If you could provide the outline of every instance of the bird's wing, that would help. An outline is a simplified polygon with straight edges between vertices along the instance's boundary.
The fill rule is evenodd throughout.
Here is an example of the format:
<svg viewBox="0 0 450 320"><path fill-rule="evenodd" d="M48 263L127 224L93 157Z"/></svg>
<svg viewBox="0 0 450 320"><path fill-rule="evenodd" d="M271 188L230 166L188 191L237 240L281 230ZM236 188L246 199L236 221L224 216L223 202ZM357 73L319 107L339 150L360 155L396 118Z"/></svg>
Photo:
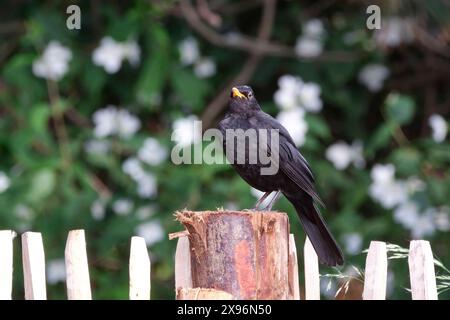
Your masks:
<svg viewBox="0 0 450 320"><path fill-rule="evenodd" d="M256 118L258 122L258 128L264 127L266 129L275 129L279 131L280 138L279 139L279 167L282 172L300 188L310 196L318 203L323 206L325 206L316 191L314 186L315 180L311 170L305 158L304 158L296 147L292 138L286 129L275 119L269 115L261 112Z"/></svg>

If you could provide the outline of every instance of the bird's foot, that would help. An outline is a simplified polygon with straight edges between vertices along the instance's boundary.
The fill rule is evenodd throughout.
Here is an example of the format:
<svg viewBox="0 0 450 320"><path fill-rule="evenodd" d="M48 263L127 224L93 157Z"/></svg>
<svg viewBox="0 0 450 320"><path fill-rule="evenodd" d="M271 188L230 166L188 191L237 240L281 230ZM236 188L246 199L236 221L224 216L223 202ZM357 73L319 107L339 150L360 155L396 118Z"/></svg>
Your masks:
<svg viewBox="0 0 450 320"><path fill-rule="evenodd" d="M278 192L277 190L274 196L269 203L264 209L264 211L271 211L273 206L279 198L281 194L281 193L278 189Z"/></svg>
<svg viewBox="0 0 450 320"><path fill-rule="evenodd" d="M250 210L253 211L258 211L260 210L260 206L262 203L272 192L265 192L261 198L255 203L255 207L252 209Z"/></svg>

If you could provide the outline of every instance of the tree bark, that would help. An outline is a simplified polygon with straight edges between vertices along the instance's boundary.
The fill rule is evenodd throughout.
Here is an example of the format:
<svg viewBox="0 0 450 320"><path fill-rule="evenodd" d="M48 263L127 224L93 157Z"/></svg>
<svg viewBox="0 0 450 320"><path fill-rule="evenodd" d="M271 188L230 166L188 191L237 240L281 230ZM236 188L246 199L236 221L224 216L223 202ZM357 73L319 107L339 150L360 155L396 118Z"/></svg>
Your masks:
<svg viewBox="0 0 450 320"><path fill-rule="evenodd" d="M274 212L236 211L207 211L201 212L183 211L176 214L177 219L185 226L189 233L189 239L191 251L191 262L192 284L193 288L206 288L224 291L229 293L236 299L289 299L288 271L289 259L289 221L286 213Z"/></svg>

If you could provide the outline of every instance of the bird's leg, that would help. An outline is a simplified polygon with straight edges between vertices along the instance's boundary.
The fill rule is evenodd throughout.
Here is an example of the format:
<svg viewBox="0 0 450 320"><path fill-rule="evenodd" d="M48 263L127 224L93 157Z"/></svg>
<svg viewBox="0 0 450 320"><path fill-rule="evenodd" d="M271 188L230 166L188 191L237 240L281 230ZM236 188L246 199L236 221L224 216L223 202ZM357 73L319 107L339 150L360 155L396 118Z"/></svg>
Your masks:
<svg viewBox="0 0 450 320"><path fill-rule="evenodd" d="M271 211L273 206L280 196L281 194L280 190L277 190L274 197L272 199L269 203L264 209L266 211Z"/></svg>
<svg viewBox="0 0 450 320"><path fill-rule="evenodd" d="M255 208L254 206L253 210L258 210L259 208L259 207L262 203L272 192L270 191L271 192L266 192L255 204Z"/></svg>

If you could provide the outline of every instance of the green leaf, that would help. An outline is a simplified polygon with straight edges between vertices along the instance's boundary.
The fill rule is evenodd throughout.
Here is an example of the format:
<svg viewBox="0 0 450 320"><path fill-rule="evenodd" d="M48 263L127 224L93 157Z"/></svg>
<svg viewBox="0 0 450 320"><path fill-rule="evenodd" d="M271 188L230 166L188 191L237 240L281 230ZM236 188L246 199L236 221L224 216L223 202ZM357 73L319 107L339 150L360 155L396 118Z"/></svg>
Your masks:
<svg viewBox="0 0 450 320"><path fill-rule="evenodd" d="M414 101L411 97L403 95L397 94L391 94L387 96L386 105L386 109L388 117L392 120L399 124L408 124L413 119L415 110L415 105Z"/></svg>
<svg viewBox="0 0 450 320"><path fill-rule="evenodd" d="M321 117L314 115L307 114L306 118L309 128L309 132L321 138L329 138L331 135L328 125Z"/></svg>
<svg viewBox="0 0 450 320"><path fill-rule="evenodd" d="M375 152L382 148L386 147L389 143L391 138L391 133L393 129L393 124L391 123L384 123L376 130L369 142L366 149L368 156L372 156L376 153Z"/></svg>
<svg viewBox="0 0 450 320"><path fill-rule="evenodd" d="M198 110L202 108L207 94L209 86L205 81L198 78L191 72L187 71L186 69L174 68L171 73L172 75L171 81L174 89L180 97L183 102L188 105L192 107L193 109Z"/></svg>
<svg viewBox="0 0 450 320"><path fill-rule="evenodd" d="M30 114L30 124L32 129L38 134L42 134L46 132L47 127L47 123L51 113L49 104L41 103L32 107Z"/></svg>
<svg viewBox="0 0 450 320"><path fill-rule="evenodd" d="M392 154L392 161L400 174L405 176L417 174L420 170L421 159L420 154L417 150L412 148L406 147L407 148L396 149Z"/></svg>
<svg viewBox="0 0 450 320"><path fill-rule="evenodd" d="M151 55L144 65L136 86L136 99L141 104L150 105L154 105L157 100L164 83L168 71L169 61L166 51L161 47Z"/></svg>

